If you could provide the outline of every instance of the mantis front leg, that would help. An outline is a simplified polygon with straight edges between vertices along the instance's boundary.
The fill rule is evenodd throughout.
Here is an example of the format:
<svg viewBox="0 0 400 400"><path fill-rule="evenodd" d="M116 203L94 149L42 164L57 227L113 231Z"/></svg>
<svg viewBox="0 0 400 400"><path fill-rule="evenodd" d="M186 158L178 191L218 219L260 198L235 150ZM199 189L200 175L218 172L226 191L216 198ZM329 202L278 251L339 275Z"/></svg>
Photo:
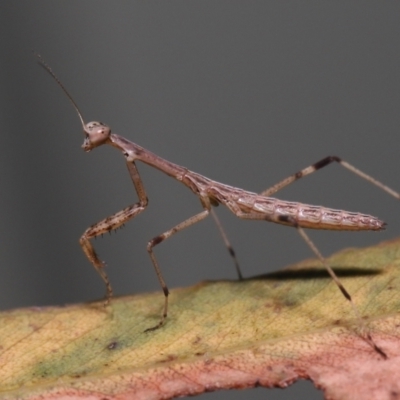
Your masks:
<svg viewBox="0 0 400 400"><path fill-rule="evenodd" d="M125 224L128 220L132 219L145 210L148 203L148 201L143 184L140 177L136 166L134 162L127 162L127 167L139 198L138 202L125 208L118 212L89 227L83 234L80 239L80 244L85 254L106 285L106 297L104 305L108 305L113 294L112 288L108 277L104 270L105 264L97 255L90 241L91 238L98 236L116 229Z"/></svg>

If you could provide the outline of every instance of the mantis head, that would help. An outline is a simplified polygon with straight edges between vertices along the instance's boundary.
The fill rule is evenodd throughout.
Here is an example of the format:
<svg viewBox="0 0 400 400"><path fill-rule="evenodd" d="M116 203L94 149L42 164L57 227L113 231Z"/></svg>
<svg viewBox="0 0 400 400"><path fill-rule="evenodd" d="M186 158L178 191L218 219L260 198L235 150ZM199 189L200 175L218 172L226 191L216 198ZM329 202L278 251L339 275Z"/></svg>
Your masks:
<svg viewBox="0 0 400 400"><path fill-rule="evenodd" d="M82 147L84 151L89 152L94 148L99 146L107 142L111 133L111 128L101 122L93 121L87 124L83 124L83 126L85 137Z"/></svg>

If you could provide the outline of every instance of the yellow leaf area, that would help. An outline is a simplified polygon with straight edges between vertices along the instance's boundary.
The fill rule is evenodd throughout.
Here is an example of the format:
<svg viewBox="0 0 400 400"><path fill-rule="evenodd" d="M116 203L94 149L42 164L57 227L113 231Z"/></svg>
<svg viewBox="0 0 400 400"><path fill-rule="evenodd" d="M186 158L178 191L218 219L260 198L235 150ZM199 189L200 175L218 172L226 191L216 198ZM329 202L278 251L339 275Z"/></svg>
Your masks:
<svg viewBox="0 0 400 400"><path fill-rule="evenodd" d="M242 388L260 385L267 387L285 387L300 378L311 379L318 388L323 389L327 399L390 399L400 395L400 291L400 239L369 248L344 250L331 257L329 262L353 298L366 324L363 331L350 305L316 260L307 260L277 273L240 281L203 282L192 287L172 290L168 320L165 326L153 332L143 332L158 322L163 304L162 293L115 298L107 309L99 302L62 307L22 309L0 313L0 399L164 399L223 388ZM373 340L388 356L385 360L364 337L367 330Z"/></svg>

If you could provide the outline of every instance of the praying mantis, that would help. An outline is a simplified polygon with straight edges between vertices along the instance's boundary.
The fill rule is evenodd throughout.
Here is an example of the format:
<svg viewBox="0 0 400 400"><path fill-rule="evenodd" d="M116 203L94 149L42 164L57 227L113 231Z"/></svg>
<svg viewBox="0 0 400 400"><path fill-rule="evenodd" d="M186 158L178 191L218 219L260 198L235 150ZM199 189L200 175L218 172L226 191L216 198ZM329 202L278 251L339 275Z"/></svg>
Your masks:
<svg viewBox="0 0 400 400"><path fill-rule="evenodd" d="M361 321L361 316L351 296L328 263L305 231L307 229L341 230L356 231L370 230L375 231L384 230L386 223L373 216L365 214L282 200L271 197L284 187L333 163L337 163L346 169L376 186L400 201L400 194L337 156L329 156L299 171L258 194L215 181L165 159L129 140L112 132L110 127L103 123L94 121L86 124L77 105L72 97L50 67L39 54L35 53L40 63L59 85L72 104L77 113L83 128L84 140L82 147L86 153L102 145L109 145L120 151L124 159L132 182L138 196L138 201L116 213L87 228L80 239L80 244L87 258L104 282L106 289L105 306L109 303L113 293L109 279L104 269L105 265L95 252L91 239L120 227L143 212L148 204L147 195L136 165L139 161L157 169L172 178L182 183L198 197L202 210L196 214L147 242L147 250L164 294L164 304L161 318L156 325L146 329L146 332L154 331L165 324L168 313L168 299L169 291L154 253L155 246L183 230L203 220L211 215L216 223L225 244L234 262L239 279L243 278L236 255L213 208L219 205L225 206L240 219L272 222L295 228L314 254L318 258L345 298L350 303L357 318ZM380 353L385 354L373 342L368 334L367 339Z"/></svg>

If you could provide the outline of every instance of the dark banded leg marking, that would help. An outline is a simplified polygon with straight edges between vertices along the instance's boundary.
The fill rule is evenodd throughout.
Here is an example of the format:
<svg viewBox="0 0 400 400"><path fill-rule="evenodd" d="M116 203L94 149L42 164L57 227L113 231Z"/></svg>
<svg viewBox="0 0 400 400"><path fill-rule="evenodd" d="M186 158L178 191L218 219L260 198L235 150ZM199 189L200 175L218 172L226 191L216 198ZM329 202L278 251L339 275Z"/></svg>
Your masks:
<svg viewBox="0 0 400 400"><path fill-rule="evenodd" d="M345 288L331 267L323 256L313 242L305 232L303 228L299 226L299 225L295 218L288 216L282 215L279 219L283 222L290 224L297 229L300 235L320 261L327 271L343 295L350 303L361 328L361 337L373 347L382 357L386 359L387 357L386 353L380 348L376 344L373 340L371 336L367 331L365 324L357 307L353 301L351 296Z"/></svg>
<svg viewBox="0 0 400 400"><path fill-rule="evenodd" d="M168 299L169 291L161 272L160 268L153 251L153 248L176 233L202 220L208 216L210 212L207 208L201 212L189 218L167 231L155 237L147 243L147 249L155 270L158 279L163 291L165 299L164 303L164 307L162 316L158 324L145 330L144 332L154 331L164 325L167 317L168 311Z"/></svg>
<svg viewBox="0 0 400 400"><path fill-rule="evenodd" d="M342 166L350 171L356 175L366 180L389 194L399 200L400 200L400 194L382 183L374 178L366 174L352 165L347 162L336 156L328 156L310 166L303 169L262 192L260 194L264 196L270 196L277 192L288 185L327 166L334 162L338 163Z"/></svg>

